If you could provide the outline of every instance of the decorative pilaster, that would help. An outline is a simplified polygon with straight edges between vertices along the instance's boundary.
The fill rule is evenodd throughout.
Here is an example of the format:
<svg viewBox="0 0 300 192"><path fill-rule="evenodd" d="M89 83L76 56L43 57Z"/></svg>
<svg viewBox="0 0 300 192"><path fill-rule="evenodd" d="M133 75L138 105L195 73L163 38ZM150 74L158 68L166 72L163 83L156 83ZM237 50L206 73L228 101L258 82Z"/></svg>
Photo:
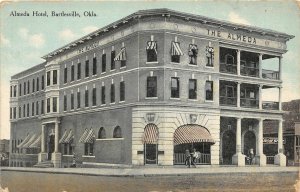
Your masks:
<svg viewBox="0 0 300 192"><path fill-rule="evenodd" d="M258 121L258 143L257 141L258 145L258 151L256 155L255 160L260 166L266 166L266 155L264 155L263 150L263 119L259 118L261 119L258 119L259 123Z"/></svg>
<svg viewBox="0 0 300 192"><path fill-rule="evenodd" d="M274 162L274 164L281 166L286 166L286 157L283 153L283 140L282 119L279 120L278 135L278 153L275 157Z"/></svg>
<svg viewBox="0 0 300 192"><path fill-rule="evenodd" d="M245 166L245 154L244 156L241 152L241 118L237 118L237 122L236 135L236 153L237 154L233 155L232 160L233 162L232 163L238 166Z"/></svg>
<svg viewBox="0 0 300 192"><path fill-rule="evenodd" d="M240 84L241 86L240 82L237 82L237 107L240 107Z"/></svg>

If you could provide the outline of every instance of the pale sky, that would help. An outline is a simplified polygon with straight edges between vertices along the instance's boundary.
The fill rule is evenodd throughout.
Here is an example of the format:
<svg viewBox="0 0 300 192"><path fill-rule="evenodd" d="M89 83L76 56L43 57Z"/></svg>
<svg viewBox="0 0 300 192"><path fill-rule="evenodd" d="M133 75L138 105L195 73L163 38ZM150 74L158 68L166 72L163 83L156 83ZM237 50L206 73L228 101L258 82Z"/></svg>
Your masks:
<svg viewBox="0 0 300 192"><path fill-rule="evenodd" d="M299 5L294 1L221 1L192 1L186 2L174 1L162 2L164 1L108 2L98 2L18 2L2 4L0 11L1 15L0 20L0 83L0 139L9 138L9 131L10 127L9 118L9 85L10 77L15 74L43 62L42 56L78 38L128 15L142 9L167 8L183 12L195 14L222 20L264 28L286 33L296 37L287 43L288 51L283 57L283 101L287 101L300 98L300 16ZM98 17L84 17L83 14L80 18L66 17L51 17L51 11L62 12L76 11L82 14L85 11L94 12ZM48 11L49 17L17 17L9 16L12 11L33 13L31 11ZM265 92L263 97L268 100L274 100L268 97L274 94Z"/></svg>

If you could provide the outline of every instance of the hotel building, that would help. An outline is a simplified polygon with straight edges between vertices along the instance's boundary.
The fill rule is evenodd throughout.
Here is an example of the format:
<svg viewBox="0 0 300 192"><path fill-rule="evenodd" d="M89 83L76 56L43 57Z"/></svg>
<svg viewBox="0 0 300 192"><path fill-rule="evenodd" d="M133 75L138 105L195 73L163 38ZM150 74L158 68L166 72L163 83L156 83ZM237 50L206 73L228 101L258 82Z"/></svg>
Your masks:
<svg viewBox="0 0 300 192"><path fill-rule="evenodd" d="M276 31L232 23L166 9L141 10L62 47L42 57L46 61L11 77L10 119L11 127L11 145L10 166L29 166L49 164L55 167L69 167L74 160L86 166L109 164L134 165L176 165L184 164L185 150L194 148L202 153L196 163L213 165L226 164L245 165L245 158L250 148L254 149L255 156L254 163L263 166L267 165L263 146L264 122L273 121L278 125L278 153L275 157L274 163L281 166L286 166L286 158L283 153L281 96L282 80L282 56L286 51L286 42L294 36ZM264 92L267 88L277 90L276 102L263 101Z"/></svg>

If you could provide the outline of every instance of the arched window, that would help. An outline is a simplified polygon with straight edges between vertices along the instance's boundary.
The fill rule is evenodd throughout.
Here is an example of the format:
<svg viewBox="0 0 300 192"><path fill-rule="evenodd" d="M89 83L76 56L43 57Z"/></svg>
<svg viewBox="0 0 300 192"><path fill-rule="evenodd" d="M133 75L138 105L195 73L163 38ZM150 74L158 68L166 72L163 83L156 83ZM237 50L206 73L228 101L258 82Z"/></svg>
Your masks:
<svg viewBox="0 0 300 192"><path fill-rule="evenodd" d="M98 132L98 139L105 139L106 137L106 133L104 128L102 127L101 127Z"/></svg>
<svg viewBox="0 0 300 192"><path fill-rule="evenodd" d="M113 133L113 138L122 138L122 134L120 126L116 126Z"/></svg>
<svg viewBox="0 0 300 192"><path fill-rule="evenodd" d="M232 55L228 54L225 55L225 60L226 64L235 64L234 61L234 57Z"/></svg>

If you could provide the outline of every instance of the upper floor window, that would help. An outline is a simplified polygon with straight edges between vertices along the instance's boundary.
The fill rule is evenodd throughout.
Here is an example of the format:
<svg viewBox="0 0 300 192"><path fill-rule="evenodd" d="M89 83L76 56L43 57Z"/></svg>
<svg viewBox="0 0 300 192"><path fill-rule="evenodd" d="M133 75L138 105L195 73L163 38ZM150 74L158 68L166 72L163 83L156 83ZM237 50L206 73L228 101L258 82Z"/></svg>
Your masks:
<svg viewBox="0 0 300 192"><path fill-rule="evenodd" d="M156 62L157 60L157 42L155 41L151 41L153 40L149 41L148 40L146 49L147 55L147 62Z"/></svg>
<svg viewBox="0 0 300 192"><path fill-rule="evenodd" d="M28 79L27 86L27 94L31 93L30 92L30 83Z"/></svg>
<svg viewBox="0 0 300 192"><path fill-rule="evenodd" d="M39 77L37 77L36 84L36 91L39 91Z"/></svg>
<svg viewBox="0 0 300 192"><path fill-rule="evenodd" d="M189 79L189 99L197 99L197 80L195 79Z"/></svg>
<svg viewBox="0 0 300 192"><path fill-rule="evenodd" d="M102 57L102 73L106 72L106 54L103 54Z"/></svg>
<svg viewBox="0 0 300 192"><path fill-rule="evenodd" d="M180 85L179 78L177 77L172 77L171 80L171 98L179 98L180 92Z"/></svg>
<svg viewBox="0 0 300 192"><path fill-rule="evenodd" d="M26 82L24 82L24 88L23 86L24 90L23 88L23 94L26 95Z"/></svg>
<svg viewBox="0 0 300 192"><path fill-rule="evenodd" d="M102 127L101 127L98 132L98 139L105 139L106 137L106 133L104 128Z"/></svg>
<svg viewBox="0 0 300 192"><path fill-rule="evenodd" d="M57 97L53 97L52 100L52 108L53 112L57 112Z"/></svg>
<svg viewBox="0 0 300 192"><path fill-rule="evenodd" d="M206 96L206 100L213 100L213 81L206 81L205 86Z"/></svg>
<svg viewBox="0 0 300 192"><path fill-rule="evenodd" d="M15 86L17 85L13 86L13 96L16 97L17 95L17 86Z"/></svg>
<svg viewBox="0 0 300 192"><path fill-rule="evenodd" d="M212 67L214 62L214 48L210 45L206 47L206 55L207 61L206 66L208 66Z"/></svg>
<svg viewBox="0 0 300 192"><path fill-rule="evenodd" d="M45 85L44 79L44 75L42 75L41 84L41 89L44 90L44 83Z"/></svg>
<svg viewBox="0 0 300 192"><path fill-rule="evenodd" d="M51 79L50 75L50 71L49 70L46 74L47 81L46 85L49 86L50 86L50 77Z"/></svg>
<svg viewBox="0 0 300 192"><path fill-rule="evenodd" d="M80 108L81 106L81 94L79 90L77 92L77 108Z"/></svg>
<svg viewBox="0 0 300 192"><path fill-rule="evenodd" d="M197 45L193 44L190 44L189 47L189 53L188 51L189 57L189 64L193 65L197 65L197 58L198 50Z"/></svg>
<svg viewBox="0 0 300 192"><path fill-rule="evenodd" d="M40 102L36 101L36 115L39 115L39 103Z"/></svg>
<svg viewBox="0 0 300 192"><path fill-rule="evenodd" d="M115 101L115 86L112 82L111 86L110 95L111 103L114 103Z"/></svg>
<svg viewBox="0 0 300 192"><path fill-rule="evenodd" d="M27 117L29 117L30 107L28 102L27 107Z"/></svg>
<svg viewBox="0 0 300 192"><path fill-rule="evenodd" d="M157 77L155 76L150 76L148 77L147 78L147 84L146 97L157 97Z"/></svg>
<svg viewBox="0 0 300 192"><path fill-rule="evenodd" d="M50 98L47 98L47 102L46 100L47 104L46 102L47 106L47 113L50 113L50 104L51 106L50 102Z"/></svg>
<svg viewBox="0 0 300 192"><path fill-rule="evenodd" d="M71 96L71 110L75 109L74 108L74 93L72 91Z"/></svg>
<svg viewBox="0 0 300 192"><path fill-rule="evenodd" d="M115 50L111 51L111 70L114 70L115 68L115 59L114 61L115 57L115 51L113 51Z"/></svg>
<svg viewBox="0 0 300 192"><path fill-rule="evenodd" d="M120 101L125 101L125 83L126 82L122 81L120 83Z"/></svg>
<svg viewBox="0 0 300 192"><path fill-rule="evenodd" d="M57 74L57 70L53 70L53 85L56 85L57 83L57 78L58 78Z"/></svg>
<svg viewBox="0 0 300 192"><path fill-rule="evenodd" d="M86 60L85 65L85 77L89 77L89 60Z"/></svg>
<svg viewBox="0 0 300 192"><path fill-rule="evenodd" d="M102 85L101 90L101 104L105 104L106 102L106 100L105 95L106 97L105 91L105 87L106 86Z"/></svg>
<svg viewBox="0 0 300 192"><path fill-rule="evenodd" d="M85 91L85 107L89 107L89 92L87 88Z"/></svg>
<svg viewBox="0 0 300 192"><path fill-rule="evenodd" d="M96 88L94 87L92 90L92 105L95 106L96 106L97 96Z"/></svg>
<svg viewBox="0 0 300 192"><path fill-rule="evenodd" d="M71 81L74 81L75 72L75 68L73 64L71 66Z"/></svg>
<svg viewBox="0 0 300 192"><path fill-rule="evenodd" d="M113 132L113 138L122 138L122 132L120 126L116 126Z"/></svg>
<svg viewBox="0 0 300 192"><path fill-rule="evenodd" d="M67 83L68 75L68 71L66 66L64 69L64 83Z"/></svg>
<svg viewBox="0 0 300 192"><path fill-rule="evenodd" d="M19 96L23 95L21 94L22 88L22 84L19 84Z"/></svg>
<svg viewBox="0 0 300 192"><path fill-rule="evenodd" d="M180 56L184 54L183 53L180 47L180 43L178 42L172 42L171 47L171 62L178 63L180 63Z"/></svg>
<svg viewBox="0 0 300 192"><path fill-rule="evenodd" d="M35 92L35 79L33 79L32 82L32 92Z"/></svg>
<svg viewBox="0 0 300 192"><path fill-rule="evenodd" d="M44 108L44 100L41 100L41 114L44 114L45 113Z"/></svg>
<svg viewBox="0 0 300 192"><path fill-rule="evenodd" d="M126 48L124 47L122 47L120 51L114 59L116 61L121 61L121 67L120 65L121 68L126 66Z"/></svg>
<svg viewBox="0 0 300 192"><path fill-rule="evenodd" d="M63 101L64 111L67 111L67 95L65 93L64 97L64 101L63 99L64 103Z"/></svg>
<svg viewBox="0 0 300 192"><path fill-rule="evenodd" d="M30 115L34 116L35 114L35 110L34 112L35 108L35 104L36 103L32 102L32 109L31 110L32 114Z"/></svg>
<svg viewBox="0 0 300 192"><path fill-rule="evenodd" d="M19 106L18 115L19 118L21 118L21 106Z"/></svg>
<svg viewBox="0 0 300 192"><path fill-rule="evenodd" d="M225 63L227 64L231 64L231 65L235 64L234 58L235 57L229 54L226 54L225 57Z"/></svg>
<svg viewBox="0 0 300 192"><path fill-rule="evenodd" d="M78 63L77 66L77 80L81 79L81 63Z"/></svg>
<svg viewBox="0 0 300 192"><path fill-rule="evenodd" d="M95 56L93 59L93 70L92 74L95 75L97 74L97 59Z"/></svg>
<svg viewBox="0 0 300 192"><path fill-rule="evenodd" d="M27 116L26 115L26 105L24 103L23 108L23 117Z"/></svg>
<svg viewBox="0 0 300 192"><path fill-rule="evenodd" d="M13 87L14 86L10 86L10 97L14 96L13 95L13 89L12 91Z"/></svg>
<svg viewBox="0 0 300 192"><path fill-rule="evenodd" d="M16 107L13 107L13 118L16 119Z"/></svg>

